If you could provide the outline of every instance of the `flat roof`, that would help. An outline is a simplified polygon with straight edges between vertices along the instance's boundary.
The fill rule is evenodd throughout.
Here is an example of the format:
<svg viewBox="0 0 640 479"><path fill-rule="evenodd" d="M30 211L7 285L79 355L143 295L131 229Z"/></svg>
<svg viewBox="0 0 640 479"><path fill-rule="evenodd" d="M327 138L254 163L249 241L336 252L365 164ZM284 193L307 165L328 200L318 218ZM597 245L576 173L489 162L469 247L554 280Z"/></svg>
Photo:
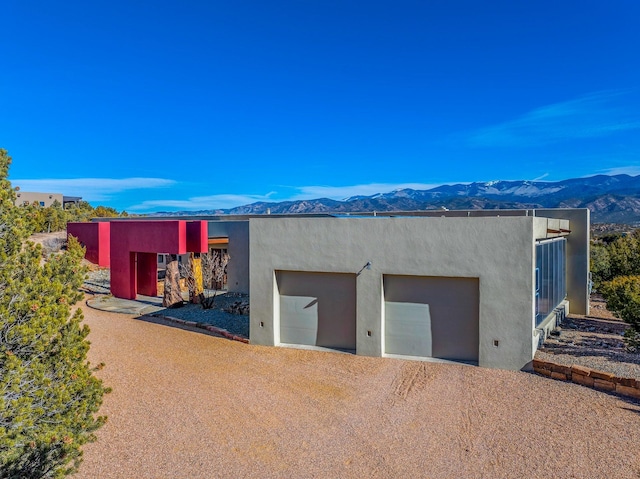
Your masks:
<svg viewBox="0 0 640 479"><path fill-rule="evenodd" d="M230 222L234 221L241 222L259 218L361 218L384 217L444 217L459 218L466 217L470 218L493 217L514 217L533 216L546 217L544 212L551 211L569 211L586 210L586 208L541 208L537 209L489 209L467 210L444 210L440 209L413 211L379 211L357 212L309 213L281 214L256 214L234 215L205 215L193 214L179 215L135 216L112 218L107 217L99 218L93 218L91 222L118 221L157 221L172 220L222 222ZM541 214L537 214L539 210Z"/></svg>

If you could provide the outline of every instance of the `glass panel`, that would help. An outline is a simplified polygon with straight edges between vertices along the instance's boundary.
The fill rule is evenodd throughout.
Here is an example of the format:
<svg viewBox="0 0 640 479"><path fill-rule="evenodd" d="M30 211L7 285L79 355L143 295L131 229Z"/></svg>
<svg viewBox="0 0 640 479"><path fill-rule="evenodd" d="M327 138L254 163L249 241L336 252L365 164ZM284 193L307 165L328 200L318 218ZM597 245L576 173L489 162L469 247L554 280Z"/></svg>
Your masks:
<svg viewBox="0 0 640 479"><path fill-rule="evenodd" d="M536 326L540 324L566 297L566 239L562 238L560 239L536 244L536 295L535 299L536 303Z"/></svg>

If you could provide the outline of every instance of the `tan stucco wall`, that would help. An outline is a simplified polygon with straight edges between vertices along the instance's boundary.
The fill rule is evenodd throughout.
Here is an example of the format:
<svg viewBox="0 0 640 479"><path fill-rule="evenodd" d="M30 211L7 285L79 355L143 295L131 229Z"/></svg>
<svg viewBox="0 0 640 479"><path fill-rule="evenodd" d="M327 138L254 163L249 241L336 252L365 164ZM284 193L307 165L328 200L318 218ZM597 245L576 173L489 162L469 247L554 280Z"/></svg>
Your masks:
<svg viewBox="0 0 640 479"><path fill-rule="evenodd" d="M62 208L63 201L63 195L58 193L50 193L28 192L18 191L16 194L16 199L15 203L18 207L26 203L31 204L35 202L39 204L42 202L44 207L49 207L57 200Z"/></svg>
<svg viewBox="0 0 640 479"><path fill-rule="evenodd" d="M227 273L228 281L228 290L232 292L249 293L249 259L250 255L249 244L249 225L247 221L242 222L233 222L228 225L227 229L229 241L228 248L228 253L230 257Z"/></svg>
<svg viewBox="0 0 640 479"><path fill-rule="evenodd" d="M590 211L586 209L568 209L541 209L535 210L535 215L552 218L562 218L568 221L571 232L567 237L567 297L571 305L572 313L587 315L589 311L588 275L590 270Z"/></svg>
<svg viewBox="0 0 640 479"><path fill-rule="evenodd" d="M394 218L251 218L250 226L251 340L254 344L277 345L277 333L274 329L274 312L277 308L274 270L355 273L371 260L371 270L365 270L357 277L357 355L382 356L382 311L384 306L382 281L385 274L478 278L480 295L479 314L479 366L519 370L531 361L534 353L532 342L534 314L534 217L445 218L408 217Z"/></svg>

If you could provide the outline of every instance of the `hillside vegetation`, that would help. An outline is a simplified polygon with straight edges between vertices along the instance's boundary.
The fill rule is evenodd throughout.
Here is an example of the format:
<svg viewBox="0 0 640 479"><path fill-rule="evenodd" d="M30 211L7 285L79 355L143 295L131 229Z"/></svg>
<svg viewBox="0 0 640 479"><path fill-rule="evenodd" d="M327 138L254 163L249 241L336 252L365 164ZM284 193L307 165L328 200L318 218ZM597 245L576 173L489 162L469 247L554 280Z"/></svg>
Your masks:
<svg viewBox="0 0 640 479"><path fill-rule="evenodd" d="M96 217L124 217L128 216L127 211L119 212L113 208L102 206L94 207L84 200L77 203L71 204L63 208L61 204L57 201L48 207L43 207L36 203L17 207L19 213L24 219L29 229L35 233L45 233L65 230L68 222L84 222Z"/></svg>
<svg viewBox="0 0 640 479"><path fill-rule="evenodd" d="M629 324L630 328L625 332L625 338L630 351L640 352L640 229L630 233L612 233L602 236L591 244L591 270L594 287L601 292L607 304L608 309Z"/></svg>

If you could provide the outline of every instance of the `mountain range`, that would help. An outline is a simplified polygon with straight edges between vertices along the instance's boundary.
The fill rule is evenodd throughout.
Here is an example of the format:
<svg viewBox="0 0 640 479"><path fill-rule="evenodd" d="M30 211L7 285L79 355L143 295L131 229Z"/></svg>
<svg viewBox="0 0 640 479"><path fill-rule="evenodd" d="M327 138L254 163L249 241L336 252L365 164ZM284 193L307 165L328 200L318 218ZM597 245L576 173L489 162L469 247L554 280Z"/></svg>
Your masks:
<svg viewBox="0 0 640 479"><path fill-rule="evenodd" d="M633 225L640 224L640 176L618 175L597 175L590 177L569 179L555 182L537 181L495 181L464 184L442 185L428 190L401 189L369 196L352 196L341 201L324 198L294 201L270 202L259 202L224 210L195 211L172 213L156 213L156 215L207 214L256 214L335 213L385 211L405 211L443 209L522 209L564 207L591 209L591 221L595 223L623 223Z"/></svg>

